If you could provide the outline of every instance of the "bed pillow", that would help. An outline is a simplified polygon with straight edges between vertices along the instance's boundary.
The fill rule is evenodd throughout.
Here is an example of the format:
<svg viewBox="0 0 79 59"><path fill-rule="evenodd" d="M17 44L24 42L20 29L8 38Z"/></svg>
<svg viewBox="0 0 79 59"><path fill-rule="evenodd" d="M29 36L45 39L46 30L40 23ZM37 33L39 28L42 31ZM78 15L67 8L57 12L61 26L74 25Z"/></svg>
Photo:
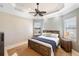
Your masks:
<svg viewBox="0 0 79 59"><path fill-rule="evenodd" d="M50 37L51 35L51 33L43 33L42 36Z"/></svg>
<svg viewBox="0 0 79 59"><path fill-rule="evenodd" d="M39 38L45 38L45 36L41 36L43 35L39 36L37 37Z"/></svg>
<svg viewBox="0 0 79 59"><path fill-rule="evenodd" d="M50 35L52 36L49 37L58 38L58 34L54 34L56 33Z"/></svg>
<svg viewBox="0 0 79 59"><path fill-rule="evenodd" d="M58 38L59 34L53 33L43 33L42 37L43 36L49 37Z"/></svg>

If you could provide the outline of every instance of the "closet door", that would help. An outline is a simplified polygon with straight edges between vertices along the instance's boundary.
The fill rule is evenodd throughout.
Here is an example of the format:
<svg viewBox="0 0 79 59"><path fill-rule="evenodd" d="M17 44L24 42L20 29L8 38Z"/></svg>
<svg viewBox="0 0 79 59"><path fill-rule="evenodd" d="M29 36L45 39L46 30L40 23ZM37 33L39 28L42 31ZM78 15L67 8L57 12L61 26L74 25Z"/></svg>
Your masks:
<svg viewBox="0 0 79 59"><path fill-rule="evenodd" d="M4 56L4 33L2 32L0 32L0 56Z"/></svg>

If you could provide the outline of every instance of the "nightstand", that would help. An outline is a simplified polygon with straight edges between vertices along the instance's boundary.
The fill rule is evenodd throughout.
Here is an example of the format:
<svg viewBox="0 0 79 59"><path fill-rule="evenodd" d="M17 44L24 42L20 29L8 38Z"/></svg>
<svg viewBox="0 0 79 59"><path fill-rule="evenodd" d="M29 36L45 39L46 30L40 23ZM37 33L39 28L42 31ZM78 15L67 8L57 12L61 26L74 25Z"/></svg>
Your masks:
<svg viewBox="0 0 79 59"><path fill-rule="evenodd" d="M61 41L61 47L64 51L68 52L72 52L72 41L65 38L62 38Z"/></svg>

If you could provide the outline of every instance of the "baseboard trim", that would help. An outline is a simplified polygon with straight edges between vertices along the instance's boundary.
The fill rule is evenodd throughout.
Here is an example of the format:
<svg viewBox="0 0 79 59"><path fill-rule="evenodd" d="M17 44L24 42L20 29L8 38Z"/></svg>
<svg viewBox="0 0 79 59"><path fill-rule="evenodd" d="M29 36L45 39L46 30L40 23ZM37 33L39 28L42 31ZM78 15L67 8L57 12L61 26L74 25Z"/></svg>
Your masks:
<svg viewBox="0 0 79 59"><path fill-rule="evenodd" d="M16 44L6 47L4 48L6 49L11 49L19 46L25 44L27 44L27 42L21 42Z"/></svg>
<svg viewBox="0 0 79 59"><path fill-rule="evenodd" d="M73 55L78 56L79 56L79 52L75 51L77 50L72 49L72 56L75 56ZM74 53L75 53L75 54L74 55Z"/></svg>

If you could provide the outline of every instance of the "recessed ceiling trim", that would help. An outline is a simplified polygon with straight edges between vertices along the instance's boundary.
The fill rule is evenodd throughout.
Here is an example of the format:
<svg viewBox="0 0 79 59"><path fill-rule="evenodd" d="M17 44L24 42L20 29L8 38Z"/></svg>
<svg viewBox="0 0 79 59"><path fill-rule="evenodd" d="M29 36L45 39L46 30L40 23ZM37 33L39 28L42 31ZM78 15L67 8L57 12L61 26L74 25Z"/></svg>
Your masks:
<svg viewBox="0 0 79 59"><path fill-rule="evenodd" d="M64 3L39 3L39 10L42 11L46 11L48 15L49 14L52 12L56 12L60 10L64 7ZM20 4L16 3L16 8L25 9L29 12L34 12L36 8L37 8L36 3L18 3ZM29 11L29 9L30 9L30 10Z"/></svg>
<svg viewBox="0 0 79 59"><path fill-rule="evenodd" d="M45 19L45 17L48 18L55 17L64 15L78 8L79 8L79 3L65 3L64 6L64 8L59 11L58 12L49 14L44 16Z"/></svg>
<svg viewBox="0 0 79 59"><path fill-rule="evenodd" d="M11 14L17 16L25 18L32 19L33 17L33 16L26 12L20 11L22 10L19 11L15 9L12 5L8 3L3 3L5 4L1 4L5 7L4 8L0 8L0 12L3 12Z"/></svg>

